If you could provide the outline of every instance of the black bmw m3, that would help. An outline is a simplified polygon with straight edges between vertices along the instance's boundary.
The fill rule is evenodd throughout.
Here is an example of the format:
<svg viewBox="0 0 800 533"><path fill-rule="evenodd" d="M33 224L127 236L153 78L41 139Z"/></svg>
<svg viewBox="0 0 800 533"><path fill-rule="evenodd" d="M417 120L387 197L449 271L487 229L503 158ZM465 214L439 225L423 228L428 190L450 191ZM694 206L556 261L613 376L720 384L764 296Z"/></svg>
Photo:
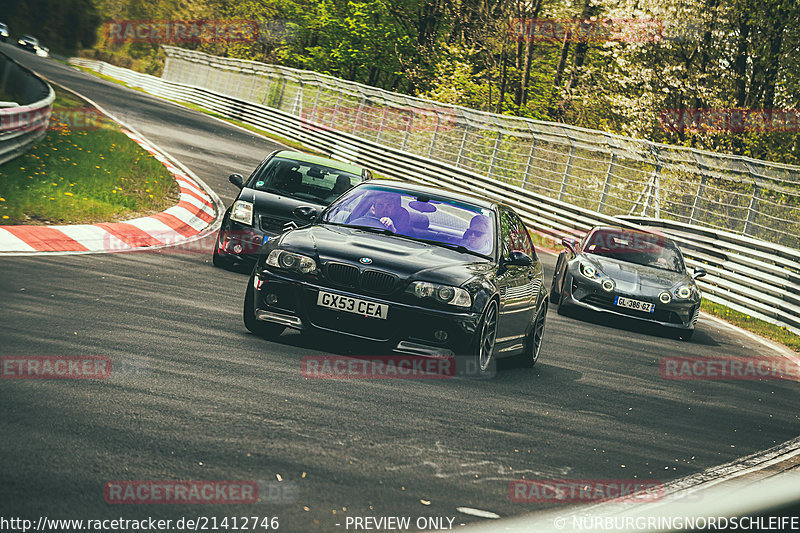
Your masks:
<svg viewBox="0 0 800 533"><path fill-rule="evenodd" d="M542 268L524 224L511 208L478 198L408 183L388 181L367 181L356 186L321 212L313 207L298 207L295 214L311 224L282 234L263 245L247 288L244 305L244 323L251 332L266 338L277 338L287 327L305 331L327 331L380 343L384 350L402 353L434 356L469 355L482 371L498 357L514 356L525 366L533 365L540 354L548 297L542 279Z"/></svg>

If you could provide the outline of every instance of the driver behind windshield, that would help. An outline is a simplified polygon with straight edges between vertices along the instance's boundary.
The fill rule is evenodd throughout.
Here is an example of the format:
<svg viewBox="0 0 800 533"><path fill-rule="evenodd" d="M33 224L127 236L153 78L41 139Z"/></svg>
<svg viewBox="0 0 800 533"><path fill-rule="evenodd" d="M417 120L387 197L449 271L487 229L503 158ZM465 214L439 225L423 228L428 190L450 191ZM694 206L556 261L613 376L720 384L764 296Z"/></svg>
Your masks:
<svg viewBox="0 0 800 533"><path fill-rule="evenodd" d="M377 227L382 227L389 230L394 233L404 234L408 234L410 226L410 214L402 207L399 195L387 192L380 192L369 195L367 199L371 204L367 213L355 220L351 220L350 224Z"/></svg>
<svg viewBox="0 0 800 533"><path fill-rule="evenodd" d="M471 250L485 255L491 253L492 246L491 237L491 224L488 217L478 214L471 219L469 228L465 232L463 238L465 247Z"/></svg>

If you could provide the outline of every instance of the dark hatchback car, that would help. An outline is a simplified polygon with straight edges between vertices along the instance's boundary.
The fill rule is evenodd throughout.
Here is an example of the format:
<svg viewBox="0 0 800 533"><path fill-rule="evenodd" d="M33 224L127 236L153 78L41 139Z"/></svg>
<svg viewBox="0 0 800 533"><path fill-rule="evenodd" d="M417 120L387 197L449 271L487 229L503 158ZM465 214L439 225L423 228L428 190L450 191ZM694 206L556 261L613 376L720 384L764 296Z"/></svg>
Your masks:
<svg viewBox="0 0 800 533"><path fill-rule="evenodd" d="M244 302L244 322L248 330L265 338L276 338L288 327L305 331L327 331L377 342L386 351L431 356L467 355L484 371L496 357L514 356L525 366L533 365L539 356L547 309L547 294L542 281L542 268L524 224L511 208L478 198L407 183L380 180L361 183L320 213L310 207L297 210L312 223L306 227L287 232L264 245L252 274Z"/></svg>
<svg viewBox="0 0 800 533"><path fill-rule="evenodd" d="M225 214L216 241L213 254L213 265L229 268L239 265L251 270L257 252L263 243L285 231L304 225L309 222L292 214L296 207L307 206L321 210L356 184L371 177L370 171L356 165L298 152L276 151L267 156L246 181L238 174L231 175L229 181L241 189L236 199Z"/></svg>
<svg viewBox="0 0 800 533"><path fill-rule="evenodd" d="M672 329L677 337L688 340L693 334L701 303L701 294L694 280L705 275L706 271L698 266L691 275L687 270L681 252L672 240L652 233L619 227L597 227L590 230L580 241L566 236L562 242L566 248L558 257L551 288L550 301L559 305L558 313L563 315L580 308L626 316L656 323Z"/></svg>

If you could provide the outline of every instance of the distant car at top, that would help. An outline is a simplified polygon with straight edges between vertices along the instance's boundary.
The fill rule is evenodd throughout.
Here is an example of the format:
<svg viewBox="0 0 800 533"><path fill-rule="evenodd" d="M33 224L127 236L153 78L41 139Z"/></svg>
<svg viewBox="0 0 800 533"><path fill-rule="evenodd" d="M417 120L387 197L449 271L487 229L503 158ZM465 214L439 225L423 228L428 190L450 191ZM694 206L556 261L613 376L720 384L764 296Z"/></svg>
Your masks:
<svg viewBox="0 0 800 533"><path fill-rule="evenodd" d="M323 157L292 151L274 151L263 160L246 181L240 174L232 174L228 180L241 190L237 198L226 212L214 248L213 265L225 268L241 267L252 268L259 248L270 239L286 231L308 224L307 220L298 217L294 212L297 207L306 206L321 211L337 198L357 184L372 177L371 171L360 166Z"/></svg>
<svg viewBox="0 0 800 533"><path fill-rule="evenodd" d="M30 51L36 53L40 49L40 45L38 39L29 35L23 35L17 42L18 46L22 48Z"/></svg>
<svg viewBox="0 0 800 533"><path fill-rule="evenodd" d="M4 42L8 41L9 35L9 30L7 25L3 23L0 22L0 39Z"/></svg>

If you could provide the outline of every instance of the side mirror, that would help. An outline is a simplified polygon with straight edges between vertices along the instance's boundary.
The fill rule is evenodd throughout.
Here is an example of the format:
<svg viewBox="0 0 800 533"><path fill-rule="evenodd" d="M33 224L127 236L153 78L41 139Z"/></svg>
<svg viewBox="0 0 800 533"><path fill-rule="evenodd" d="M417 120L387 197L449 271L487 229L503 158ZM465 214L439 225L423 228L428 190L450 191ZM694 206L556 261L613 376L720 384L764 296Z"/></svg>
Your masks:
<svg viewBox="0 0 800 533"><path fill-rule="evenodd" d="M301 206L293 209L293 215L300 219L308 222L312 222L316 220L319 215L316 208L308 206Z"/></svg>
<svg viewBox="0 0 800 533"><path fill-rule="evenodd" d="M707 271L702 267L696 267L692 276L693 279L697 279L702 277L706 275Z"/></svg>
<svg viewBox="0 0 800 533"><path fill-rule="evenodd" d="M562 237L562 245L564 246L574 253L576 252L577 242L573 237L566 236L568 237Z"/></svg>
<svg viewBox="0 0 800 533"><path fill-rule="evenodd" d="M509 258L505 262L506 265L513 266L530 266L533 262L530 256L520 251L512 251Z"/></svg>
<svg viewBox="0 0 800 533"><path fill-rule="evenodd" d="M241 189L243 188L243 176L239 174L235 173L229 176L229 181L238 188Z"/></svg>

